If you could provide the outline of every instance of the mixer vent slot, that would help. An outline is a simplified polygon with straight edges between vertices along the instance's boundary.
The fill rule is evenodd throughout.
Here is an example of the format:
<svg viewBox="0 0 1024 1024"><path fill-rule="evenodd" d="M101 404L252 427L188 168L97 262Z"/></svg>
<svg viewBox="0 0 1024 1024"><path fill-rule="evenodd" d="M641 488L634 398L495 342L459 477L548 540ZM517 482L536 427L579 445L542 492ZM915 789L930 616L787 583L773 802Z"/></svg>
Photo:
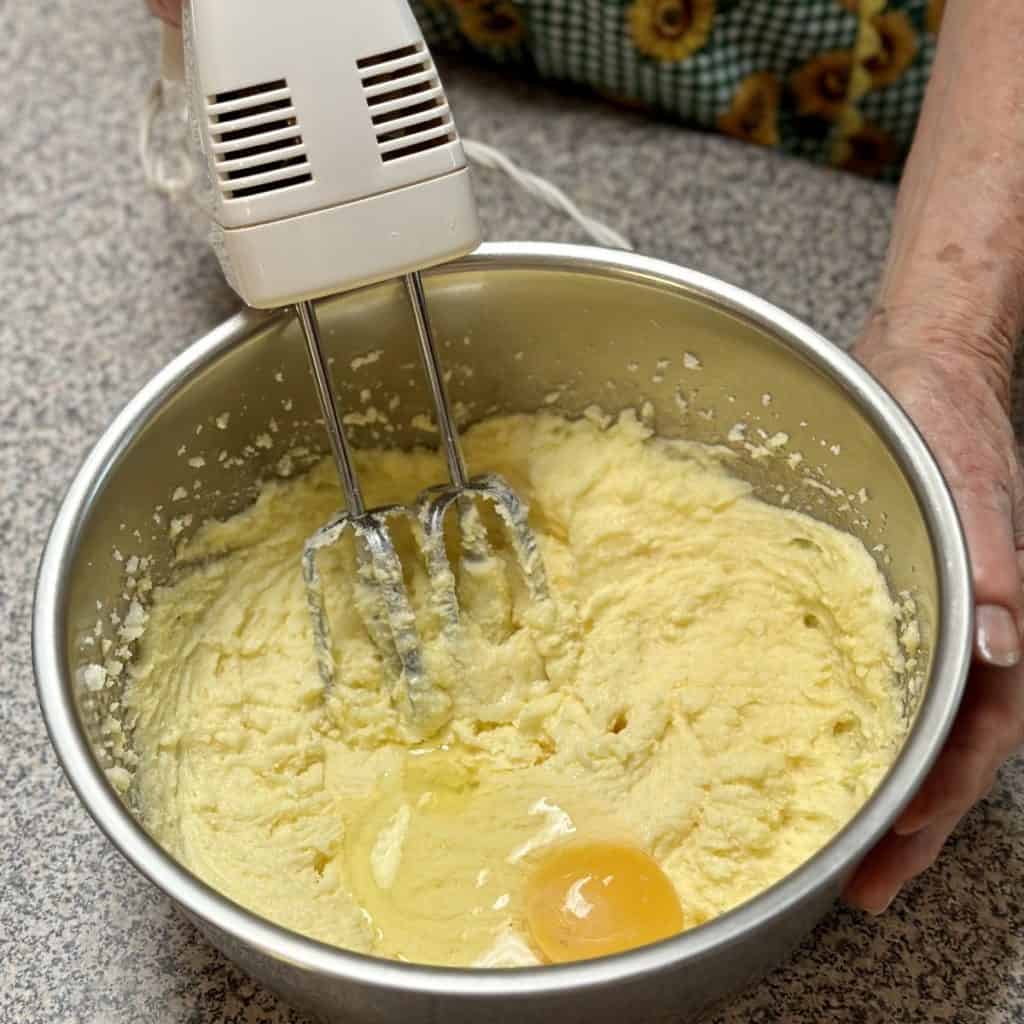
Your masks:
<svg viewBox="0 0 1024 1024"><path fill-rule="evenodd" d="M429 53L420 43L366 57L357 61L357 67L376 136L381 160L386 163L444 146L457 140L457 134L445 95Z"/></svg>
<svg viewBox="0 0 1024 1024"><path fill-rule="evenodd" d="M226 199L238 199L274 192L313 181L311 168L288 85L284 78L220 93L208 97L207 110L211 143L221 191Z"/></svg>

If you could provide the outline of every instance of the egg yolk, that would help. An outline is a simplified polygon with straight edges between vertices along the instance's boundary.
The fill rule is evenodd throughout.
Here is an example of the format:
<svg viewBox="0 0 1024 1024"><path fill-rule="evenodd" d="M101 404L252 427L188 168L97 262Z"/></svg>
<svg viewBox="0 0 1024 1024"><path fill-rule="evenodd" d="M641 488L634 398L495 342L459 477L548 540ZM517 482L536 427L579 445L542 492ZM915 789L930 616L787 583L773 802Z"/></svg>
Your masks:
<svg viewBox="0 0 1024 1024"><path fill-rule="evenodd" d="M610 842L592 842L567 844L551 852L539 865L526 884L526 919L537 950L551 963L564 963L611 955L667 938L683 930L683 912L673 884L652 858L637 848Z"/></svg>

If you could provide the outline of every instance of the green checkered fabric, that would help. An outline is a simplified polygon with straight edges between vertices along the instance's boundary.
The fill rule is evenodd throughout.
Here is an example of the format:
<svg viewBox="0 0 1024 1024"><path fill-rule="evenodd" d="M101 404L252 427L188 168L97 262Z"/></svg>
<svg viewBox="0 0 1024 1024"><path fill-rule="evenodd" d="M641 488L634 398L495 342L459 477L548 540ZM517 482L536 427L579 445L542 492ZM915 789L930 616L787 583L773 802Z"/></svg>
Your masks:
<svg viewBox="0 0 1024 1024"><path fill-rule="evenodd" d="M935 51L942 0L579 0L412 0L431 46L475 51L490 60L548 79L586 87L606 96L703 129L719 131L801 156L884 178L896 178L910 144Z"/></svg>

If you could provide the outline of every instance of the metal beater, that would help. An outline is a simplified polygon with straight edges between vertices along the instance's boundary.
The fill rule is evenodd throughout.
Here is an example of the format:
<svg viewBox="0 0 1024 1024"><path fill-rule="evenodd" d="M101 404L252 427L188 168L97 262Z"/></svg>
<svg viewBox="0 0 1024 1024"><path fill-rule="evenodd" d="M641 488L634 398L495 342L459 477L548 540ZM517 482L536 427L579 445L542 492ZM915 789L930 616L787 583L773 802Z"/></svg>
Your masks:
<svg viewBox="0 0 1024 1024"><path fill-rule="evenodd" d="M371 592L371 599L359 605L366 625L378 648L392 657L413 709L418 695L427 684L416 621L388 524L389 518L415 517L431 584L432 597L449 631L458 627L459 605L445 543L445 520L450 509L458 510L462 545L465 556L480 563L490 557L488 539L473 499L491 502L505 528L532 597L538 601L547 596L546 575L528 519L527 508L501 476L492 474L469 478L433 337L420 273L411 273L404 278L415 318L421 355L432 393L442 446L451 482L428 489L417 498L413 507L389 506L366 509L325 359L313 304L307 301L297 305L332 452L346 498L346 508L306 541L302 562L322 679L328 687L334 685L335 671L330 627L317 560L318 552L339 542L349 529L355 539L359 582Z"/></svg>
<svg viewBox="0 0 1024 1024"><path fill-rule="evenodd" d="M337 682L332 639L316 556L351 532L357 556L356 606L377 649L388 659L413 712L428 683L416 620L388 523L396 517L412 517L423 552L433 600L448 633L458 628L459 603L444 536L448 511L457 510L463 558L481 563L493 555L479 511L480 500L495 507L533 599L547 596L546 576L524 505L499 475L468 476L435 345L420 271L473 251L481 237L463 150L435 66L406 0L304 0L299 19L293 5L276 0L188 0L183 23L185 65L193 124L207 157L206 199L214 226L216 251L229 282L248 304L259 308L296 307L332 452L345 495L347 507L306 542L302 562L321 676L328 689ZM319 297L402 276L411 303L422 360L430 385L450 482L421 494L414 505L366 509L324 351L313 300Z"/></svg>

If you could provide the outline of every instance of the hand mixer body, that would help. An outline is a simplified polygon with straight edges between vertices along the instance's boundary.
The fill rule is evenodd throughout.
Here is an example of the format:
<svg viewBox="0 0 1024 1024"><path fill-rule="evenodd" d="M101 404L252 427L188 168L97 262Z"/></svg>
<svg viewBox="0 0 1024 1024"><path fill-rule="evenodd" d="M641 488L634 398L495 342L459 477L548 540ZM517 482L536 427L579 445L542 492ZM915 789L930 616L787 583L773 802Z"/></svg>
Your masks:
<svg viewBox="0 0 1024 1024"><path fill-rule="evenodd" d="M355 288L442 263L472 251L480 243L480 231L465 158L443 88L416 21L405 0L190 0L184 15L185 64L193 119L206 159L205 201L216 229L215 247L230 284L251 307L272 308Z"/></svg>
<svg viewBox="0 0 1024 1024"><path fill-rule="evenodd" d="M474 503L484 501L496 508L534 599L546 598L546 581L524 505L499 476L468 477L433 337L420 270L466 254L478 246L480 234L463 151L431 57L406 0L189 0L182 29L193 126L206 156L205 203L215 227L214 244L227 279L246 302L259 308L296 305L331 448L346 498L346 508L306 542L302 565L321 676L328 691L336 685L336 662L317 554L348 536L354 541L357 569L352 601L414 717L423 723L439 705L426 679L414 615L388 525L395 516L410 516L420 540L435 604L451 636L460 618L454 578L447 555L443 520L449 508L457 509L464 553L475 566L491 564L491 547ZM314 304L315 298L404 275L449 473L449 484L421 495L414 507L365 508L321 340Z"/></svg>

